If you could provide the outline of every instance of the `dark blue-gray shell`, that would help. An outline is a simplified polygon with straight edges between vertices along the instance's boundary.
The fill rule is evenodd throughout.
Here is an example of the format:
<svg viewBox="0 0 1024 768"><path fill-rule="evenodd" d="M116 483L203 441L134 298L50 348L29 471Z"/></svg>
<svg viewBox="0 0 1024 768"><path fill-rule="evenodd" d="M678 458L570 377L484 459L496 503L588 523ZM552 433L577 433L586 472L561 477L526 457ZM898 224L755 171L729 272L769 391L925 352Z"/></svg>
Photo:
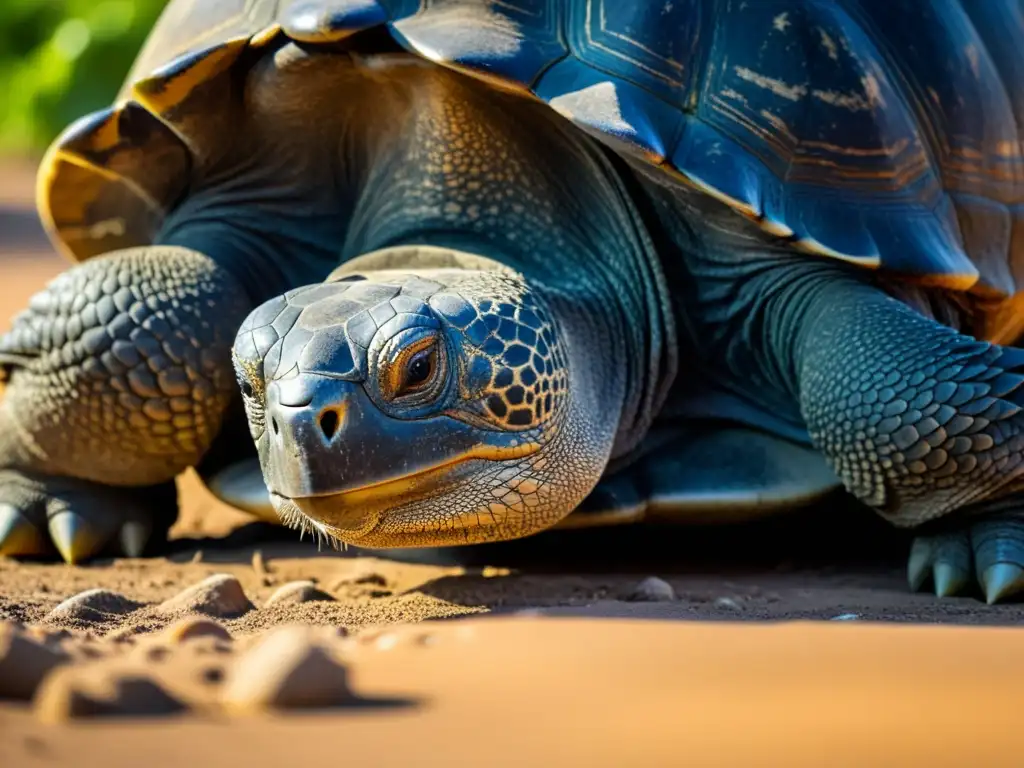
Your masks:
<svg viewBox="0 0 1024 768"><path fill-rule="evenodd" d="M190 148L181 148L152 114L175 106L167 100L232 65L241 53L281 34L308 44L337 44L358 30L384 25L399 44L421 56L538 98L612 147L661 167L669 178L711 194L800 250L995 299L1013 297L1024 278L1024 4L1015 0L384 0L173 0L138 61L118 106L79 122L59 140L43 170L40 205L55 240L75 258L146 241L167 202L182 194L173 169L187 166ZM80 233L108 220L116 208L124 225L120 235L100 243L83 243ZM167 166L157 188L126 159L141 149ZM197 73L197 60L213 64Z"/></svg>

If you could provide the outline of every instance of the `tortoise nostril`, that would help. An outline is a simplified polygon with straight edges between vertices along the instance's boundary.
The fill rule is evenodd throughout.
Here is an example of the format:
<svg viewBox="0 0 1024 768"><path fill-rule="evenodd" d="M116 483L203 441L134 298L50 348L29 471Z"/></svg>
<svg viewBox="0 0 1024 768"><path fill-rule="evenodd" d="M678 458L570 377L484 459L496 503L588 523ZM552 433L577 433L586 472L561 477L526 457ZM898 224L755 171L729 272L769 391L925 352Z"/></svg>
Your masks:
<svg viewBox="0 0 1024 768"><path fill-rule="evenodd" d="M324 435L328 440L332 439L336 432L339 424L339 417L337 412L333 410L326 410L320 417L319 421L321 429Z"/></svg>
<svg viewBox="0 0 1024 768"><path fill-rule="evenodd" d="M273 431L275 435L279 433L279 427L276 418L272 418L271 421L271 426Z"/></svg>

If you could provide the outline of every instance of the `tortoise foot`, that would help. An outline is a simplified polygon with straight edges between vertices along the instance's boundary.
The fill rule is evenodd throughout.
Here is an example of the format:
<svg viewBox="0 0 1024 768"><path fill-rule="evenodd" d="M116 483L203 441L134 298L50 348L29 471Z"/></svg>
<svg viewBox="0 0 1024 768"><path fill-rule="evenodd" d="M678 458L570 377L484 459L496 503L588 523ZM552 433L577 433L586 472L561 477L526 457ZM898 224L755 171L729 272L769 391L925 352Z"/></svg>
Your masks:
<svg viewBox="0 0 1024 768"><path fill-rule="evenodd" d="M176 515L177 500L174 482L145 488L121 488L105 486L71 478L42 476L4 469L0 474L0 554L11 557L59 555L66 563L77 564L101 555L137 557L157 552L166 541L166 534Z"/></svg>
<svg viewBox="0 0 1024 768"><path fill-rule="evenodd" d="M918 536L913 542L908 562L908 580L912 590L919 591L930 585L939 598L968 594L976 583L988 604L1004 602L1024 592L1024 517L1017 515L1001 515L974 522L957 531Z"/></svg>

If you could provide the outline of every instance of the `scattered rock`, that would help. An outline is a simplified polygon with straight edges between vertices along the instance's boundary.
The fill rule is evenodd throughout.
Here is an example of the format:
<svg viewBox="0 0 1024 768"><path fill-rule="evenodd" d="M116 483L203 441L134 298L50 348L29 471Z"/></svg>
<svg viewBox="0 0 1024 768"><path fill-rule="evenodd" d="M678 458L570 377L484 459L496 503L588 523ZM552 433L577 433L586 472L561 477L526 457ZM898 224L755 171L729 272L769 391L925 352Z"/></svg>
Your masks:
<svg viewBox="0 0 1024 768"><path fill-rule="evenodd" d="M295 604L316 601L335 601L334 597L316 586L312 581L294 581L285 584L278 588L266 601L266 606L277 604Z"/></svg>
<svg viewBox="0 0 1024 768"><path fill-rule="evenodd" d="M240 583L234 576L227 574L215 574L188 588L161 604L158 609L162 613L168 614L183 613L200 613L219 618L233 618L244 614L253 608Z"/></svg>
<svg viewBox="0 0 1024 768"><path fill-rule="evenodd" d="M216 622L202 618L193 617L183 619L173 624L163 632L164 637L173 644L179 644L200 638L209 637L224 641L231 641L232 637L228 630Z"/></svg>
<svg viewBox="0 0 1024 768"><path fill-rule="evenodd" d="M184 710L185 705L156 682L133 672L121 673L104 670L100 676L88 668L66 667L47 677L35 696L33 709L37 717L44 722L57 723L76 718L120 715L147 716L172 714Z"/></svg>
<svg viewBox="0 0 1024 768"><path fill-rule="evenodd" d="M857 620L860 618L859 614L851 613L845 613L834 616L829 620L836 621L852 621Z"/></svg>
<svg viewBox="0 0 1024 768"><path fill-rule="evenodd" d="M220 684L224 679L224 669L221 667L208 667L200 671L201 680L205 683L215 685Z"/></svg>
<svg viewBox="0 0 1024 768"><path fill-rule="evenodd" d="M40 683L51 670L65 661L65 656L32 639L18 630L13 624L0 623L0 699L30 700Z"/></svg>
<svg viewBox="0 0 1024 768"><path fill-rule="evenodd" d="M155 644L150 644L141 649L147 661L158 663L163 662L171 656L171 649L165 645Z"/></svg>
<svg viewBox="0 0 1024 768"><path fill-rule="evenodd" d="M299 626L287 626L271 630L266 638L240 657L229 672L223 689L222 702L226 709L237 712L247 712L272 709L318 708L341 704L354 698L349 686L346 668L328 655L324 649L312 642L312 634L307 628Z"/></svg>
<svg viewBox="0 0 1024 768"><path fill-rule="evenodd" d="M741 610L742 607L738 601L731 597L718 597L714 602L714 607L723 608L731 610Z"/></svg>
<svg viewBox="0 0 1024 768"><path fill-rule="evenodd" d="M73 622L96 623L109 622L113 617L123 615L138 609L141 604L113 591L98 588L84 591L66 599L52 610L45 619L51 623Z"/></svg>
<svg viewBox="0 0 1024 768"><path fill-rule="evenodd" d="M383 575L376 573L369 573L360 576L354 579L352 583L363 585L375 585L383 587L387 587L387 580Z"/></svg>
<svg viewBox="0 0 1024 768"><path fill-rule="evenodd" d="M628 594L626 599L633 601L654 602L675 600L676 596L673 587L667 582L655 576L651 576L642 581Z"/></svg>

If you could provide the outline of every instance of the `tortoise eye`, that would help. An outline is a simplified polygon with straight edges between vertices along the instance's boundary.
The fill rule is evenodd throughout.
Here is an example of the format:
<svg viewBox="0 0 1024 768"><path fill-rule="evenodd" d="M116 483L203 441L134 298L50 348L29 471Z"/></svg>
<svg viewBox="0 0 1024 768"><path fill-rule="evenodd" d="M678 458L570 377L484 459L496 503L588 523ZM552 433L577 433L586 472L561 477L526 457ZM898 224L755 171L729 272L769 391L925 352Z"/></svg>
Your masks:
<svg viewBox="0 0 1024 768"><path fill-rule="evenodd" d="M440 373L443 366L442 354L436 335L430 334L416 339L412 343L395 345L399 348L387 356L391 359L385 364L381 384L381 390L386 400L391 400L412 396L418 399L429 397L441 379Z"/></svg>
<svg viewBox="0 0 1024 768"><path fill-rule="evenodd" d="M416 352L410 356L404 370L404 378L397 394L401 395L418 389L430 381L436 369L437 347L433 346Z"/></svg>

